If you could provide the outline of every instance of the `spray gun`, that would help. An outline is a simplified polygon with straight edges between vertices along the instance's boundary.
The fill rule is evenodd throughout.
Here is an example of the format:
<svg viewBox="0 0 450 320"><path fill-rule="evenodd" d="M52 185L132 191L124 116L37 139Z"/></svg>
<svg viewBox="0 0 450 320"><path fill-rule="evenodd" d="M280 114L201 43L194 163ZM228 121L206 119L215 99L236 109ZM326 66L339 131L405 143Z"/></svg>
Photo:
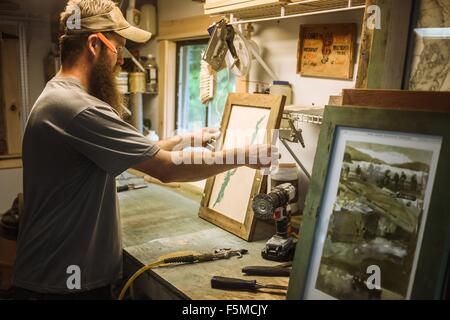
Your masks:
<svg viewBox="0 0 450 320"><path fill-rule="evenodd" d="M256 217L265 220L274 219L276 224L276 233L266 244L261 253L264 259L277 261L290 261L293 257L295 249L295 243L292 237L289 237L288 233L289 217L289 211L288 204L295 196L296 191L294 186L289 183L284 183L273 188L269 194L258 194L253 200L252 207Z"/></svg>

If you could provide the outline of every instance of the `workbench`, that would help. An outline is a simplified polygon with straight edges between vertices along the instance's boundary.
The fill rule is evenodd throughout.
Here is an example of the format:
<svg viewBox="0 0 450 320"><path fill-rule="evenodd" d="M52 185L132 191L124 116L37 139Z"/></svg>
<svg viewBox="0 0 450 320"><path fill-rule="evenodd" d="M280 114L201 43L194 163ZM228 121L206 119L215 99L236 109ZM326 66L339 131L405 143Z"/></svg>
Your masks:
<svg viewBox="0 0 450 320"><path fill-rule="evenodd" d="M210 281L213 276L222 276L256 280L260 283L283 285L288 285L288 277L272 277L246 276L240 271L243 267L251 265L274 266L280 263L264 260L261 256L261 251L267 240L248 242L198 217L201 195L183 192L177 188L148 183L146 188L126 191L118 194L120 206L122 227L122 238L124 249L124 276L125 280L141 267L157 260L160 256L175 252L188 252L209 253L219 248L247 249L249 253L240 258L235 257L207 262L174 265L152 269L141 275L134 283L132 291L135 299L190 299L194 300L217 299L223 300L236 299L265 299L276 300L285 299L285 291L262 289L257 292L244 292L220 290L211 288ZM133 179L117 183L133 183Z"/></svg>

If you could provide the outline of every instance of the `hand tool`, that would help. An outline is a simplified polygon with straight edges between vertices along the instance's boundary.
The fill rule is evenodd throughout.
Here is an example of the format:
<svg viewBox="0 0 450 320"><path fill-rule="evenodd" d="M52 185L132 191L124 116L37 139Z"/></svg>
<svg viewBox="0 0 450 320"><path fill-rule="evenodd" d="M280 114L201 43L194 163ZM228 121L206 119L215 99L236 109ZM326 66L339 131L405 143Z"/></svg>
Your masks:
<svg viewBox="0 0 450 320"><path fill-rule="evenodd" d="M285 267L269 266L247 266L242 269L242 272L246 274L246 275L263 276L288 277L289 277L291 273L291 270Z"/></svg>
<svg viewBox="0 0 450 320"><path fill-rule="evenodd" d="M215 150L215 146L216 140L214 137L209 140L208 141L206 144L206 148L210 150L212 152L216 151Z"/></svg>
<svg viewBox="0 0 450 320"><path fill-rule="evenodd" d="M212 261L220 259L228 259L233 256L238 256L236 257L241 258L243 254L247 254L248 250L244 249L240 249L234 250L230 248L226 248L222 249L216 249L211 253L207 253L195 255L191 254L192 255L175 256L177 257L166 258L162 261L165 263L190 263L201 262Z"/></svg>
<svg viewBox="0 0 450 320"><path fill-rule="evenodd" d="M288 290L287 286L276 285L272 284L261 284L256 282L256 280L247 280L235 278L224 277L218 276L214 276L211 280L211 287L215 289L231 290L242 291L248 291L253 292L259 289L269 289L284 290Z"/></svg>
<svg viewBox="0 0 450 320"><path fill-rule="evenodd" d="M117 192L121 192L130 190L137 189L145 188L148 186L145 184L141 184L137 185L133 184L125 184L127 185L117 186Z"/></svg>

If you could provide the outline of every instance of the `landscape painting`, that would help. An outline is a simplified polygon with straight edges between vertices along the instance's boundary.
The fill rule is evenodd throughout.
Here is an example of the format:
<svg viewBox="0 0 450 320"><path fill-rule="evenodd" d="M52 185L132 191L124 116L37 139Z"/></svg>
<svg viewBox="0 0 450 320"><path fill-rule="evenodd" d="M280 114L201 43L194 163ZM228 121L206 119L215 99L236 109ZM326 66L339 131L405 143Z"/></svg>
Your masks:
<svg viewBox="0 0 450 320"><path fill-rule="evenodd" d="M275 143L275 129L279 128L286 96L242 93L229 93L221 124L221 137L217 144L217 150L226 150L226 163L238 164L238 166L232 166L231 170L216 175L207 179L199 211L200 217L247 241L258 239L273 231L272 226L260 223L254 215L251 204L252 198L259 193L265 192L266 183L267 179L263 170L255 170L246 165L256 163L257 145ZM237 148L242 150L247 146L253 146L248 154L251 160L247 163L243 152L237 153L233 150Z"/></svg>
<svg viewBox="0 0 450 320"><path fill-rule="evenodd" d="M246 217L248 205L256 171L247 167L239 167L216 176L212 190L210 202L208 207L240 223L244 222ZM245 107L243 106L233 106L223 145L223 149L227 149L243 147L246 145L252 145L264 143L270 111L269 109Z"/></svg>
<svg viewBox="0 0 450 320"><path fill-rule="evenodd" d="M383 143L383 139L355 139L355 141L348 139L343 144L343 155L340 159L339 179L336 196L330 213L315 285L316 289L335 299L405 299L408 295L408 290L414 270L414 262L420 247L420 229L426 221L426 200L431 194L430 182L433 172L434 150L417 147L410 140L406 147L400 142L388 143L396 139L387 139L387 143ZM381 282L377 288L370 287L367 281L369 276L368 271L374 266L379 269Z"/></svg>

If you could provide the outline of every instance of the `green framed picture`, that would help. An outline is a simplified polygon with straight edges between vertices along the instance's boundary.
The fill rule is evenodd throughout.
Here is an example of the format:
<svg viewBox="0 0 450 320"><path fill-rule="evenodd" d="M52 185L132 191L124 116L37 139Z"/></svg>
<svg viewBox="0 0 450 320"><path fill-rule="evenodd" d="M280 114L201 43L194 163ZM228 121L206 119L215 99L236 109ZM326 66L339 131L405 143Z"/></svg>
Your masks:
<svg viewBox="0 0 450 320"><path fill-rule="evenodd" d="M439 299L443 297L448 279L450 243L450 213L449 200L450 180L450 113L362 107L338 107L326 106L310 185L306 200L303 222L293 264L287 299Z"/></svg>

